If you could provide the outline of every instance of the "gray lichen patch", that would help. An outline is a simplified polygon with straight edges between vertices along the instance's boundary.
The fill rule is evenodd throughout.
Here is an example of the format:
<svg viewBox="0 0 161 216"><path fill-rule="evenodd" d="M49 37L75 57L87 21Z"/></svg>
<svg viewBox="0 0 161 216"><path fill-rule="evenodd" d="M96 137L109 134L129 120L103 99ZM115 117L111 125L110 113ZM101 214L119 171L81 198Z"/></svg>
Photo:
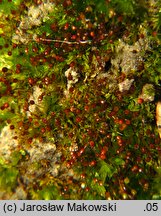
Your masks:
<svg viewBox="0 0 161 216"><path fill-rule="evenodd" d="M34 140L31 147L27 149L28 160L24 161L20 164L21 180L28 188L30 184L32 184L42 177L46 175L50 176L52 178L58 177L59 176L60 181L63 181L65 178L66 180L72 176L70 175L75 176L74 172L71 168L70 171L61 161L62 152L59 150L54 142L47 141L41 142L37 140Z"/></svg>
<svg viewBox="0 0 161 216"><path fill-rule="evenodd" d="M49 160L53 159L53 156L56 150L56 146L55 144L50 142L46 142L42 143L35 141L32 146L28 151L28 154L29 152L31 162L33 162L44 159L49 159Z"/></svg>
<svg viewBox="0 0 161 216"><path fill-rule="evenodd" d="M51 1L48 0L43 2L38 6L34 6L32 5L28 7L28 11L27 15L23 16L22 17L19 25L15 33L12 38L12 41L16 43L21 43L25 44L28 43L36 37L35 34L30 35L27 31L33 28L33 27L40 26L42 23L44 21L48 19L49 19L49 13L53 11L54 9L54 3Z"/></svg>
<svg viewBox="0 0 161 216"><path fill-rule="evenodd" d="M12 152L15 151L15 150L18 146L18 140L17 140L13 138L17 135L15 131L10 129L10 126L8 125L6 126L2 129L2 130L0 134L0 157L2 157L6 160L8 160L9 159Z"/></svg>
<svg viewBox="0 0 161 216"><path fill-rule="evenodd" d="M120 71L126 74L127 75L132 72L136 72L138 69L138 67L143 60L142 56L145 51L149 49L149 42L147 38L146 37L144 38L142 40L142 38L137 41L132 45L130 45L122 40L120 39L118 44L116 47L115 54L111 61L113 68L113 70Z"/></svg>
<svg viewBox="0 0 161 216"><path fill-rule="evenodd" d="M151 49L150 46L150 42L146 37L142 38L141 38L137 41L134 44L130 45L124 40L123 39L119 39L112 56L110 62L111 60L111 65L110 69L106 72L100 73L98 74L97 79L102 79L106 78L107 84L109 84L109 90L113 92L119 89L120 92L128 91L133 83L135 82L134 78L134 74L138 73L139 70L143 70L144 68L144 62L143 58L144 54L146 51ZM125 74L125 78L126 79L121 82L119 82L118 78L121 73Z"/></svg>
<svg viewBox="0 0 161 216"><path fill-rule="evenodd" d="M52 142L44 141L43 143L39 142L36 140L34 140L32 145L31 147L27 149L27 153L29 160L25 161L26 162L21 163L20 167L23 169L24 166L25 168L25 172L22 178L24 182L28 185L31 181L32 182L39 177L40 177L46 173L47 173L51 166L52 163L53 165L53 169L55 169L55 167L54 166L58 159L57 155L56 154L56 145ZM50 162L50 167L49 165Z"/></svg>

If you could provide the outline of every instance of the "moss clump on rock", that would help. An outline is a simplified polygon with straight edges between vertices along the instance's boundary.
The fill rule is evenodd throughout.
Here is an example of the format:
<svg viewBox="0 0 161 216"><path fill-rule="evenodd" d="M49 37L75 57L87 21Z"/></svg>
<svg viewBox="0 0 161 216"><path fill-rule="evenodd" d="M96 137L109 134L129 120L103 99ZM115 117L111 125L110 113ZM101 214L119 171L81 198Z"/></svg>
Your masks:
<svg viewBox="0 0 161 216"><path fill-rule="evenodd" d="M11 1L1 0L0 5L0 28L0 73L0 114L1 132L0 143L2 147L0 151L0 187L2 191L1 199L152 199L161 198L159 178L161 144L155 121L155 108L158 96L160 77L160 0L153 4L149 1L121 1L117 0L105 1L89 0L79 1L75 0L21 1ZM8 141L3 137L8 135ZM4 135L7 127L8 133ZM8 192L3 192L6 187Z"/></svg>

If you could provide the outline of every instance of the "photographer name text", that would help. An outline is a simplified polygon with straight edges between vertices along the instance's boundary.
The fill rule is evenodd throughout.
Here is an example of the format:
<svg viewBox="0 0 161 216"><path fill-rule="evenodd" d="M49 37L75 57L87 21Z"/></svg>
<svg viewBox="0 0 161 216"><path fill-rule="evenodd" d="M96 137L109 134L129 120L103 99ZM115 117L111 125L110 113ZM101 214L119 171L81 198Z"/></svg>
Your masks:
<svg viewBox="0 0 161 216"><path fill-rule="evenodd" d="M7 211L11 211L18 212L16 211L25 212L45 212L43 211L50 212L61 212L65 211L70 212L107 212L115 212L117 211L117 207L116 203L98 204L86 204L83 202L80 204L79 204L75 202L69 203L69 202L64 205L65 204L53 204L49 202L50 203L44 204L28 204L25 202L24 202L20 205L13 205L15 206L9 205L5 206L6 209L7 207ZM14 211L13 209L14 207Z"/></svg>

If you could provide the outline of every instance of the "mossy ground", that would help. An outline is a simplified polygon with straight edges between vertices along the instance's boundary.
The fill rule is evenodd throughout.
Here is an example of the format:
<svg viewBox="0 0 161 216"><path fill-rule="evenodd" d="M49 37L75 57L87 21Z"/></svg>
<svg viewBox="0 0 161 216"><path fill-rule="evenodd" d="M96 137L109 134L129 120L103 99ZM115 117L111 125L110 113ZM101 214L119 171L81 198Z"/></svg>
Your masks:
<svg viewBox="0 0 161 216"><path fill-rule="evenodd" d="M46 1L0 0L0 101L0 127L1 131L0 184L2 199L161 199L161 144L155 120L156 103L160 98L161 61L160 52L161 1L115 0L108 1L88 0L56 0ZM9 134L13 133L7 142L3 132L7 126ZM14 147L10 144L14 142Z"/></svg>

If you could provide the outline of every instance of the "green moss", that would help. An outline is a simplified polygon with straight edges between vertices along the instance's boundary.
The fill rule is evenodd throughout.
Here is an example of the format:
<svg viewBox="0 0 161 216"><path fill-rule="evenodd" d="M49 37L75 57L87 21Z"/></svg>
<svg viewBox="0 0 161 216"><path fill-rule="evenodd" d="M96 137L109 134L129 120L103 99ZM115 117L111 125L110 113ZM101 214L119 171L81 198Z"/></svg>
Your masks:
<svg viewBox="0 0 161 216"><path fill-rule="evenodd" d="M17 165L20 159L21 155L19 152L14 152L11 156L11 160L13 160L9 163L6 163L4 159L2 157L0 160L0 188L3 192L4 189L8 192L12 191L18 184L17 179L19 172L16 165Z"/></svg>

